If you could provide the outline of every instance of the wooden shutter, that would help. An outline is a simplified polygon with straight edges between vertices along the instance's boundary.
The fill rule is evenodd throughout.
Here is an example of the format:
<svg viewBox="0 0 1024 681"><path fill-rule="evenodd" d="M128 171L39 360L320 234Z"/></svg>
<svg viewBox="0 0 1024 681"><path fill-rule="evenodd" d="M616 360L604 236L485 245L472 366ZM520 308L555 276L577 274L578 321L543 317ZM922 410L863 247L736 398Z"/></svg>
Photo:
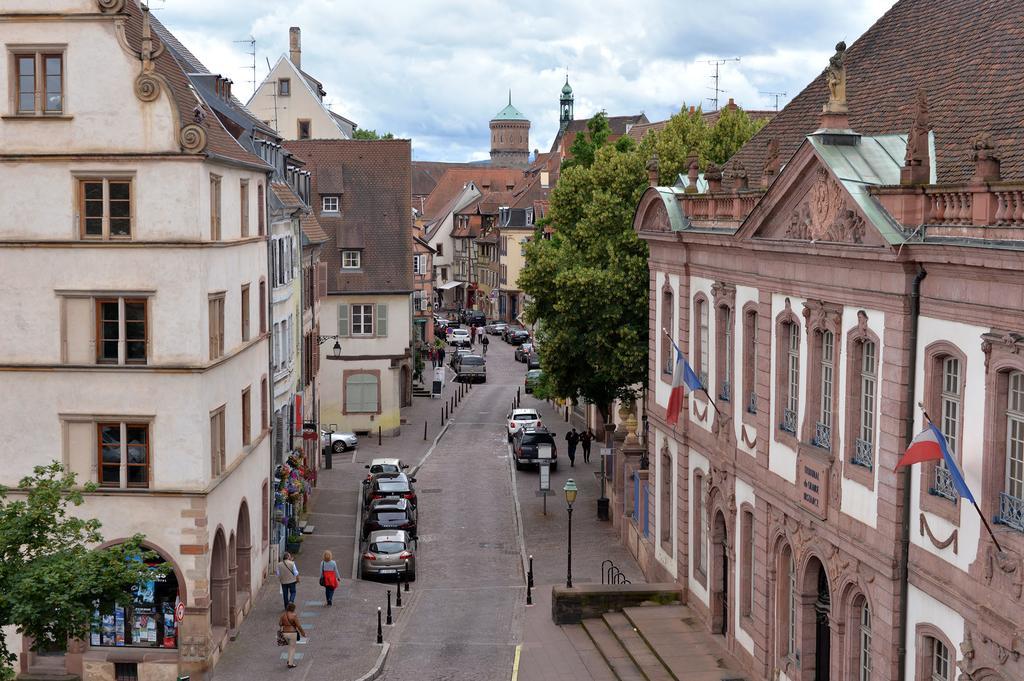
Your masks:
<svg viewBox="0 0 1024 681"><path fill-rule="evenodd" d="M338 336L349 336L349 304L338 304Z"/></svg>
<svg viewBox="0 0 1024 681"><path fill-rule="evenodd" d="M94 363L96 359L96 326L93 322L94 307L92 298L64 298L65 320L62 354L64 361L71 364Z"/></svg>
<svg viewBox="0 0 1024 681"><path fill-rule="evenodd" d="M383 303L378 303L376 306L376 335L379 337L386 337L388 334L388 320L387 316L388 308L387 304Z"/></svg>
<svg viewBox="0 0 1024 681"><path fill-rule="evenodd" d="M322 262L318 264L319 288L318 299L323 296L326 296L328 292L328 267L326 262Z"/></svg>

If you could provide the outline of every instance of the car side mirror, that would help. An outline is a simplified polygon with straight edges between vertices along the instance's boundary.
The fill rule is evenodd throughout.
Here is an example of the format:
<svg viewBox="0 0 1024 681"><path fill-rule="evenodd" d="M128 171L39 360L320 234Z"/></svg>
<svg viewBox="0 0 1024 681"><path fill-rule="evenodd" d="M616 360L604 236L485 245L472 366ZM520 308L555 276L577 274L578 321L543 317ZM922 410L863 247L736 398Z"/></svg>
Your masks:
<svg viewBox="0 0 1024 681"><path fill-rule="evenodd" d="M410 482L414 483L416 482L416 478L414 477L410 477L409 480Z"/></svg>
<svg viewBox="0 0 1024 681"><path fill-rule="evenodd" d="M368 464L364 466L364 468L369 469L370 467L370 465Z"/></svg>
<svg viewBox="0 0 1024 681"><path fill-rule="evenodd" d="M408 469L410 467L409 464L403 464L400 466L404 469Z"/></svg>

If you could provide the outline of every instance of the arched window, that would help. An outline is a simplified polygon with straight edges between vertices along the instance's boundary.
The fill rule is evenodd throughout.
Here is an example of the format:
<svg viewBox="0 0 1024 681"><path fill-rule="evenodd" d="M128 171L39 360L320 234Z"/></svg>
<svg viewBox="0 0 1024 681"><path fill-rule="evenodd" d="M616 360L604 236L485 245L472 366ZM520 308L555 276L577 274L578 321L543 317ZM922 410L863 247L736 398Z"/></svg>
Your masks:
<svg viewBox="0 0 1024 681"><path fill-rule="evenodd" d="M1005 412L1005 479L1004 490L1000 495L999 521L1024 533L1024 372L1012 371L1007 374L1007 400Z"/></svg>
<svg viewBox="0 0 1024 681"><path fill-rule="evenodd" d="M835 379L834 362L834 336L831 331L826 330L819 334L820 347L818 352L819 356L819 407L813 442L816 446L831 450L833 417L833 403Z"/></svg>
<svg viewBox="0 0 1024 681"><path fill-rule="evenodd" d="M783 336L781 340L785 348L782 389L783 415L781 429L795 434L798 420L800 368L800 335L799 328L795 322L783 324Z"/></svg>
<svg viewBox="0 0 1024 681"><path fill-rule="evenodd" d="M719 396L722 400L730 401L732 393L733 341L733 320L731 307L724 305L718 307L716 316L718 324L717 338L721 340L721 346L718 352L719 363L718 374L718 384Z"/></svg>
<svg viewBox="0 0 1024 681"><path fill-rule="evenodd" d="M859 609L859 628L857 658L857 677L858 681L871 681L871 642L872 638L871 617L870 608L866 600L861 602Z"/></svg>
<svg viewBox="0 0 1024 681"><path fill-rule="evenodd" d="M853 415L856 426L854 433L855 444L851 463L871 469L874 462L875 416L877 397L877 346L873 341L867 340L855 345L855 353L859 355L857 365L858 373L859 399L856 404L850 406L856 410Z"/></svg>
<svg viewBox="0 0 1024 681"><path fill-rule="evenodd" d="M924 677L929 681L951 681L951 676L952 662L949 650L945 644L937 638L927 636L925 640L928 647L929 665L930 676Z"/></svg>
<svg viewBox="0 0 1024 681"><path fill-rule="evenodd" d="M941 358L941 383L939 425L946 440L950 455L957 456L957 446L962 420L961 364L959 358L948 356ZM931 493L956 502L958 496L950 472L944 461L939 461L934 470L934 480Z"/></svg>
<svg viewBox="0 0 1024 681"><path fill-rule="evenodd" d="M675 334L676 328L674 310L674 295L671 287L667 283L662 289L662 296L661 319L662 327L671 334ZM661 339L662 377L666 380L671 380L675 363L675 353L673 349L671 339L659 328L657 331Z"/></svg>
<svg viewBox="0 0 1024 681"><path fill-rule="evenodd" d="M741 599L740 608L741 616L750 617L752 613L752 605L754 601L754 555L753 512L746 508L742 513L740 538L741 544L742 557L740 580Z"/></svg>
<svg viewBox="0 0 1024 681"><path fill-rule="evenodd" d="M757 414L756 385L757 361L757 336L758 314L756 310L747 310L744 315L744 362L743 393L742 398L746 400L746 412L752 414Z"/></svg>
<svg viewBox="0 0 1024 681"><path fill-rule="evenodd" d="M661 493L660 506L660 538L664 549L671 552L672 522L672 459L670 451L666 448L662 450L660 471L658 471L660 478L659 488Z"/></svg>
<svg viewBox="0 0 1024 681"><path fill-rule="evenodd" d="M706 544L707 532L706 528L707 520L703 491L704 487L704 473L698 469L694 474L692 493L693 507L692 519L693 531L693 546L692 555L698 579L702 584L706 582L707 567Z"/></svg>

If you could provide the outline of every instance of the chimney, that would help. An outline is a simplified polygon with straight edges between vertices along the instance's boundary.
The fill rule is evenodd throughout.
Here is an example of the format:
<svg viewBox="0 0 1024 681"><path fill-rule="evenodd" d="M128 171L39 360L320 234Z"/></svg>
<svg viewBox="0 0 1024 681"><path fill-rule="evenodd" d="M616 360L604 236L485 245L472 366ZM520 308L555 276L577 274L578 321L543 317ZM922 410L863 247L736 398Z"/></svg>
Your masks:
<svg viewBox="0 0 1024 681"><path fill-rule="evenodd" d="M290 27L289 32L289 54L291 62L296 66L294 67L301 69L301 32L300 27Z"/></svg>

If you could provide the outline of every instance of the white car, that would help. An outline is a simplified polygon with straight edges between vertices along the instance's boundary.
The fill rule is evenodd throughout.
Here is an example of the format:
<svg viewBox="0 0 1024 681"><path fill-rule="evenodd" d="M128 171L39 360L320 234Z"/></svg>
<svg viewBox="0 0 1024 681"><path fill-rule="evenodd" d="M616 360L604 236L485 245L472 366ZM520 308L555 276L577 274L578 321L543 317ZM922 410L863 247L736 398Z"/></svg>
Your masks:
<svg viewBox="0 0 1024 681"><path fill-rule="evenodd" d="M358 439L354 432L336 432L322 431L322 437L321 442L324 449L330 448L332 452L339 453L356 448L358 444Z"/></svg>
<svg viewBox="0 0 1024 681"><path fill-rule="evenodd" d="M457 328L452 330L448 337L448 344L455 346L460 346L469 347L471 344L471 339L470 332L463 328Z"/></svg>
<svg viewBox="0 0 1024 681"><path fill-rule="evenodd" d="M525 427L538 428L542 426L541 418L535 409L522 408L512 410L507 416L507 421L506 425L508 442L511 442L515 434Z"/></svg>

